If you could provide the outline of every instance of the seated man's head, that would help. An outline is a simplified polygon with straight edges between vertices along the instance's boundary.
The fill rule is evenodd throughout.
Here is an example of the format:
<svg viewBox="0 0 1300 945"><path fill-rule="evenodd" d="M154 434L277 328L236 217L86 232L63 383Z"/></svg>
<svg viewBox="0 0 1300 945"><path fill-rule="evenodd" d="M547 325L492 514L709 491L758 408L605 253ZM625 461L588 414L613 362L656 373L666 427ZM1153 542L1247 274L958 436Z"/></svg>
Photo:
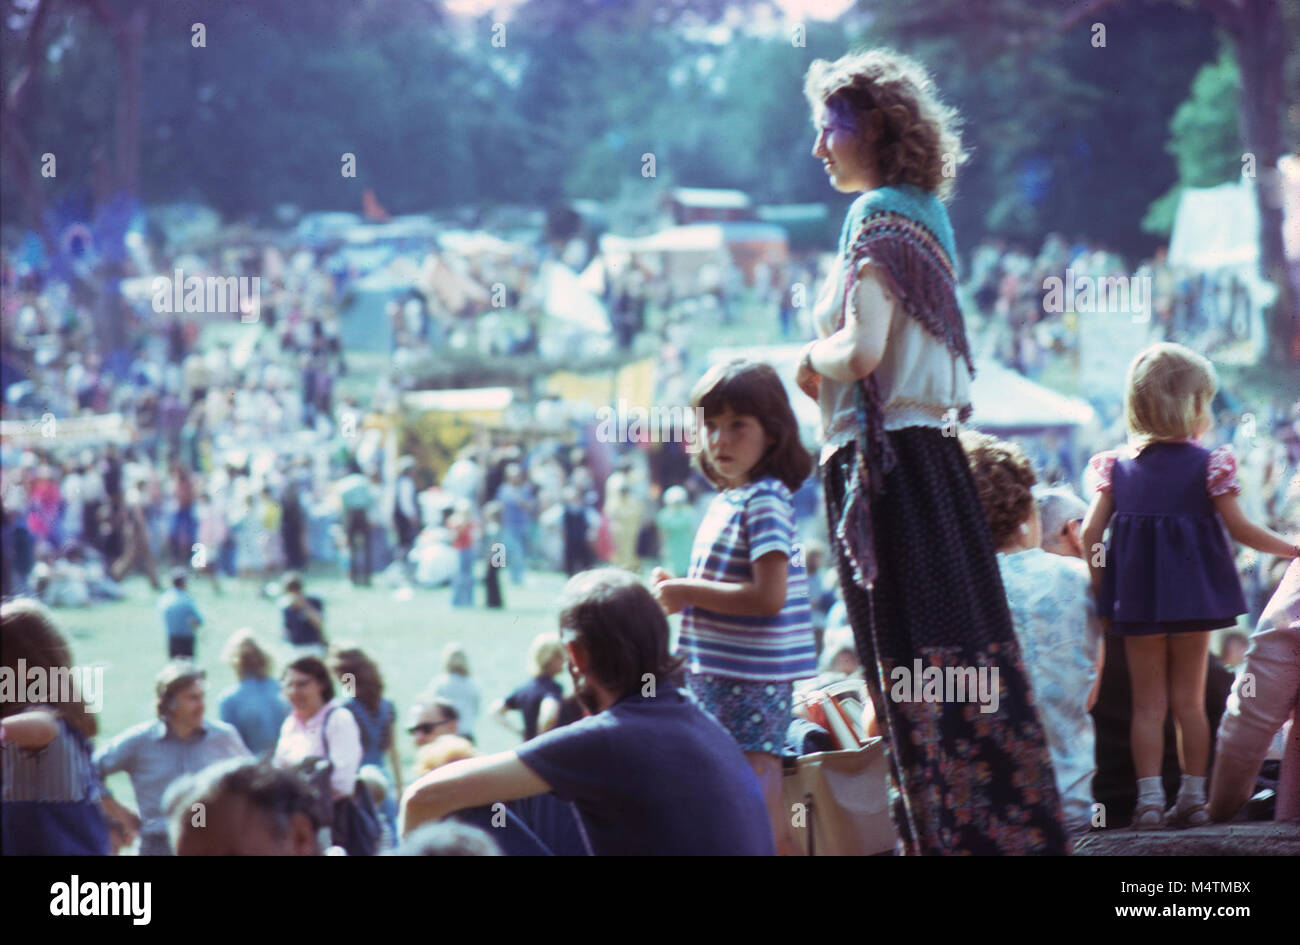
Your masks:
<svg viewBox="0 0 1300 945"><path fill-rule="evenodd" d="M1055 486L1050 488L1036 487L1032 490L1038 508L1041 524L1041 547L1047 552L1067 557L1084 557L1081 535L1082 524L1088 509L1088 505L1067 486Z"/></svg>
<svg viewBox="0 0 1300 945"><path fill-rule="evenodd" d="M458 734L459 714L454 705L446 699L435 697L422 697L412 707L408 732L412 736L416 746L421 747L431 742L439 736L446 734Z"/></svg>
<svg viewBox="0 0 1300 945"><path fill-rule="evenodd" d="M591 714L602 710L622 698L649 685L667 685L680 668L680 661L672 657L669 648L669 629L666 617L652 595L636 575L622 569L606 568L579 573L569 580L561 594L559 619L561 640L567 650L577 698Z"/></svg>
<svg viewBox="0 0 1300 945"><path fill-rule="evenodd" d="M168 789L165 803L174 850L182 856L319 856L314 794L304 779L291 770L278 768L269 762L235 759L209 766L198 773L182 777Z"/></svg>

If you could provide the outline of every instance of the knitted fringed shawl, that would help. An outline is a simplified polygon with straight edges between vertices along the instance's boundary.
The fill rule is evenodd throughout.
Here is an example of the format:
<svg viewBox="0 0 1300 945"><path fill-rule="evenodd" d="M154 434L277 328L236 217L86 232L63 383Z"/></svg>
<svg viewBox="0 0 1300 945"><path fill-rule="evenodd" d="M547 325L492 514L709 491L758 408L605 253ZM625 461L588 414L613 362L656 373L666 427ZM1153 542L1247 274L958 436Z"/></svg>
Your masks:
<svg viewBox="0 0 1300 945"><path fill-rule="evenodd" d="M856 285L858 267L867 257L884 269L891 288L905 311L956 356L964 359L973 377L974 367L956 290L955 245L947 211L934 195L907 184L878 188L861 195L850 208L841 237L841 253L847 267L845 294L835 330L842 328L846 309ZM884 477L897 463L885 434L882 402L874 373L854 385L857 416L856 460L847 486L836 536L851 562L856 584L868 590L878 576L870 511L871 501L884 493ZM955 419L965 421L971 414L967 404Z"/></svg>

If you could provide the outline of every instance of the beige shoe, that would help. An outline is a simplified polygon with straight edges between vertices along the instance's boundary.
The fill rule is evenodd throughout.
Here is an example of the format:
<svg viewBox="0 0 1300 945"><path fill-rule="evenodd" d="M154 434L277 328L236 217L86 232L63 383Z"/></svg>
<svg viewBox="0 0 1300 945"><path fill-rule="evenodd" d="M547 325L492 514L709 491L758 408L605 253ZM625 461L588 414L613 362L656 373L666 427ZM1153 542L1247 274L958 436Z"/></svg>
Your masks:
<svg viewBox="0 0 1300 945"><path fill-rule="evenodd" d="M1177 804L1166 812L1165 817L1168 826L1180 829L1191 827L1205 826L1211 823L1211 818L1208 811L1208 804L1204 802L1199 802L1179 808Z"/></svg>
<svg viewBox="0 0 1300 945"><path fill-rule="evenodd" d="M1136 809L1133 816L1131 826L1138 830L1164 830L1167 825L1167 815L1162 805L1150 803L1141 806Z"/></svg>

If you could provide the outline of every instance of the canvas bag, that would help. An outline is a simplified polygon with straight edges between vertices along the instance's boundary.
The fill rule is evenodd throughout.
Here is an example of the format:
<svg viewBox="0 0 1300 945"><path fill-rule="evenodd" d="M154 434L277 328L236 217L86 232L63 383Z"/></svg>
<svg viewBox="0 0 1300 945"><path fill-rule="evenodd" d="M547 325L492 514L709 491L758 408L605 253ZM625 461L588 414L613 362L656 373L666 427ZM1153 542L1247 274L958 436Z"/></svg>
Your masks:
<svg viewBox="0 0 1300 945"><path fill-rule="evenodd" d="M871 855L892 853L897 839L890 815L887 765L882 737L874 737L861 747L838 751L819 752L798 758L795 766L785 770L784 797L787 808L793 811L795 839L809 855Z"/></svg>

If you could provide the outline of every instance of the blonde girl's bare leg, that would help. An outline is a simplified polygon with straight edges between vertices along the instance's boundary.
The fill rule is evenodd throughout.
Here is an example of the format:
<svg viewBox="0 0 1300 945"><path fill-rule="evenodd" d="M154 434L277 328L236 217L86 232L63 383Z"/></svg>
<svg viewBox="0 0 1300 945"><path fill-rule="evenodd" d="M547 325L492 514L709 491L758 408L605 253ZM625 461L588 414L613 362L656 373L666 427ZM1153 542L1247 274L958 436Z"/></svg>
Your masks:
<svg viewBox="0 0 1300 945"><path fill-rule="evenodd" d="M1164 723L1168 708L1167 657L1167 634L1126 637L1124 641L1131 683L1131 747L1137 779L1160 776L1164 747Z"/></svg>
<svg viewBox="0 0 1300 945"><path fill-rule="evenodd" d="M1207 659L1210 631L1170 634L1168 645L1169 700L1177 734L1180 765L1184 774L1195 777L1204 777L1207 773L1209 757L1209 729L1204 700L1207 671Z"/></svg>

